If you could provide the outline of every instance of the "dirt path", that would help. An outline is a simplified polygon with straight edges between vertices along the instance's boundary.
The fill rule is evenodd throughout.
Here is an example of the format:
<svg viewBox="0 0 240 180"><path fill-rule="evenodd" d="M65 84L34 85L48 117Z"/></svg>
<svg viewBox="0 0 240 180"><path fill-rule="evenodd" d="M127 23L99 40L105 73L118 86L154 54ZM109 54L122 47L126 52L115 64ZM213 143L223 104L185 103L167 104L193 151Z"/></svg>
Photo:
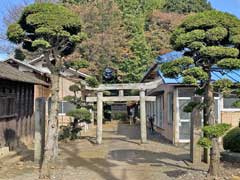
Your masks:
<svg viewBox="0 0 240 180"><path fill-rule="evenodd" d="M180 179L204 179L206 172L206 164L197 165L198 169L187 162L189 156L189 152L182 148L178 148L164 142L159 135L148 135L149 140L147 144L140 145L140 134L138 125L132 125L122 124L115 121L104 125L103 140L103 145L95 145L95 129L91 129L88 133L84 134L84 138L79 140L65 143L60 143L60 153L59 160L57 164L57 168L53 169L54 179L61 180L157 180ZM20 165L18 163L11 167L0 169L0 179L27 180L37 179L38 175L38 169L30 162L26 162Z"/></svg>

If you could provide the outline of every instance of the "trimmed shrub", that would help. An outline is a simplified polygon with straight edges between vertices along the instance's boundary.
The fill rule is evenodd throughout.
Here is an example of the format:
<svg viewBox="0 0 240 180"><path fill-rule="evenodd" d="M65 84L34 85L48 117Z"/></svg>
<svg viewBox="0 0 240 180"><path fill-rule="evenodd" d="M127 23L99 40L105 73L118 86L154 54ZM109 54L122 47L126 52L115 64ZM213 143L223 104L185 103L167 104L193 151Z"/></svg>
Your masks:
<svg viewBox="0 0 240 180"><path fill-rule="evenodd" d="M75 117L73 118L80 122L84 122L91 123L91 113L85 108L79 108L81 109L76 109L71 111L67 113L67 116L70 116Z"/></svg>
<svg viewBox="0 0 240 180"><path fill-rule="evenodd" d="M86 81L88 85L89 86L95 88L99 86L99 83L97 79L95 78L97 77L88 77L87 76Z"/></svg>
<svg viewBox="0 0 240 180"><path fill-rule="evenodd" d="M127 118L127 114L123 112L116 112L112 114L112 119L125 121L129 118Z"/></svg>
<svg viewBox="0 0 240 180"><path fill-rule="evenodd" d="M223 141L223 145L225 150L229 150L233 152L240 152L240 127L237 127L231 130L224 136Z"/></svg>
<svg viewBox="0 0 240 180"><path fill-rule="evenodd" d="M81 128L77 127L75 127L74 128L73 123L71 123L67 126L64 126L60 127L59 135L58 140L61 141L67 139L74 140L80 138L80 134Z"/></svg>

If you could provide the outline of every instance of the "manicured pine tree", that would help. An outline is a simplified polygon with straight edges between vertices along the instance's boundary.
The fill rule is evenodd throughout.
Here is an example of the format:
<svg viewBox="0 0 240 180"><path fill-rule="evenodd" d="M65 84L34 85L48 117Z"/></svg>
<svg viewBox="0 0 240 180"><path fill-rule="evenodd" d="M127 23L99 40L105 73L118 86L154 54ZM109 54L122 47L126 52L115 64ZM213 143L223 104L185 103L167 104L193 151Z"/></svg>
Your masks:
<svg viewBox="0 0 240 180"><path fill-rule="evenodd" d="M218 174L219 162L218 137L224 133L227 128L225 125L221 126L221 132L218 132L218 128L214 110L214 93L212 77L212 72L219 71L219 67L224 72L230 71L236 69L240 69L240 57L239 53L240 37L240 20L236 17L227 13L216 11L206 11L202 13L192 15L185 19L181 25L172 33L171 42L175 50L185 50L185 53L183 57L170 62L165 63L161 65L161 70L164 76L172 78L176 78L183 77L183 83L188 84L194 84L198 88L197 92L203 95L204 99L203 105L204 113L204 125L209 127L202 129L206 132L208 132L208 138L212 141L207 144L211 147L210 152L210 164L209 171L210 175L215 176ZM224 79L217 82L220 86L227 82L229 85L229 80Z"/></svg>
<svg viewBox="0 0 240 180"><path fill-rule="evenodd" d="M51 72L50 78L51 80L51 98L52 102L48 122L47 138L42 169L42 176L50 176L50 164L56 159L58 152L58 117L59 95L59 81L60 73L63 67L65 55L71 53L76 43L80 42L84 36L81 30L81 22L78 16L68 9L60 5L48 3L35 3L25 8L20 18L16 23L9 25L7 35L9 40L17 44L22 44L23 48L33 52L37 51L41 51L44 55L47 66Z"/></svg>

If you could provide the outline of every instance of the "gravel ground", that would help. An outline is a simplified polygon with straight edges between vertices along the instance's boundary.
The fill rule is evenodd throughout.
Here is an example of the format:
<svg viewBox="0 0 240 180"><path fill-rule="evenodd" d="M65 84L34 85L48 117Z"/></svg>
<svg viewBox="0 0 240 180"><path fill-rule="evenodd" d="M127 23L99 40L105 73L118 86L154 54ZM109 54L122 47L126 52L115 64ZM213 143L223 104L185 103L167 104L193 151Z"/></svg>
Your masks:
<svg viewBox="0 0 240 180"><path fill-rule="evenodd" d="M188 162L189 156L189 151L185 148L176 147L171 145L164 141L162 137L157 134L153 135L148 135L149 140L147 144L140 145L140 134L138 125L134 125L120 124L116 122L112 122L112 123L104 125L104 136L102 145L96 145L94 142L95 129L94 128L87 132L82 139L69 142L60 142L60 153L58 162L55 167L52 167L52 179L61 180L172 180L176 179L187 180L189 179L200 180L206 179L207 164L201 163L203 164L193 165ZM6 160L4 162L0 161L0 180L31 180L38 179L38 167L28 158L24 158L23 161L11 163ZM227 179L233 179L233 176L240 176L240 164L222 163L220 167L221 175L218 180Z"/></svg>

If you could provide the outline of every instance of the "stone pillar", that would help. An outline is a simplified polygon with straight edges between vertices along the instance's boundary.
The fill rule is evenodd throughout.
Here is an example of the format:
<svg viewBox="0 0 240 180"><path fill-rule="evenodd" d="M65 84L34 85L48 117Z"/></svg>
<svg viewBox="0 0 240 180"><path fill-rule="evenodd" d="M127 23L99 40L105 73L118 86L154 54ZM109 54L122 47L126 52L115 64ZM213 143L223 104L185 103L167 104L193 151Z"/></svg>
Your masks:
<svg viewBox="0 0 240 180"><path fill-rule="evenodd" d="M94 112L92 108L90 109L91 117L91 125L93 128L94 124Z"/></svg>
<svg viewBox="0 0 240 180"><path fill-rule="evenodd" d="M97 144L101 144L102 142L102 131L103 115L103 92L97 92L97 133L96 131L97 139Z"/></svg>
<svg viewBox="0 0 240 180"><path fill-rule="evenodd" d="M190 158L193 164L194 163L200 163L201 161L201 147L197 144L199 140L201 137L202 133L201 129L202 125L201 121L202 117L201 114L201 110L197 107L195 107L192 112L191 115L191 119L190 144ZM192 101L195 102L200 103L201 101L201 97L199 96L195 96L197 97L192 97Z"/></svg>
<svg viewBox="0 0 240 180"><path fill-rule="evenodd" d="M145 143L147 142L147 138L146 123L146 109L145 96L145 92L146 91L142 90L140 92L140 114L141 130L141 143Z"/></svg>
<svg viewBox="0 0 240 180"><path fill-rule="evenodd" d="M119 90L119 96L124 96L124 90Z"/></svg>
<svg viewBox="0 0 240 180"><path fill-rule="evenodd" d="M45 124L46 110L45 112L46 104L45 98L37 98L35 102L35 128L34 145L34 162L37 163L41 163L43 157L45 141Z"/></svg>

